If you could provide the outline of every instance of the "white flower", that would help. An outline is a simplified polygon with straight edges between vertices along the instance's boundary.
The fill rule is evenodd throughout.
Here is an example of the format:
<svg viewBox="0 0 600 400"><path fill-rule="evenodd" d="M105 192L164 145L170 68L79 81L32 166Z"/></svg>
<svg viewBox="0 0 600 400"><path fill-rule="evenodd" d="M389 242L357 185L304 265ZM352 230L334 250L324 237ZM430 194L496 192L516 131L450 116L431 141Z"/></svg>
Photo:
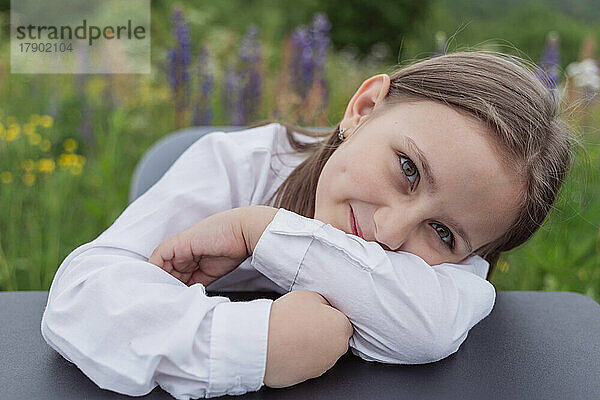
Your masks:
<svg viewBox="0 0 600 400"><path fill-rule="evenodd" d="M589 58L579 62L574 62L568 65L566 71L569 76L573 77L575 85L580 88L586 87L598 92L600 88L600 71L595 60Z"/></svg>

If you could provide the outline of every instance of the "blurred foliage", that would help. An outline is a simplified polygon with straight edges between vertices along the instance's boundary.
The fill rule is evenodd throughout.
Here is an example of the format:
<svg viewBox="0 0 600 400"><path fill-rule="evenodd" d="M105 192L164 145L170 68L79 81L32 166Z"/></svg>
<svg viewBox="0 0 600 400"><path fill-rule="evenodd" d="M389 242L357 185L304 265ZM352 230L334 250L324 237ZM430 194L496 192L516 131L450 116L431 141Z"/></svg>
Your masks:
<svg viewBox="0 0 600 400"><path fill-rule="evenodd" d="M485 13L478 12L480 8L466 9L456 8L451 0L434 0L426 18L416 29L406 43L406 54L416 55L428 50L433 52L434 48L433 34L437 31L444 31L449 39L449 51L470 46L480 45L485 48L519 55L537 62L543 50L547 33L552 30L559 33L562 70L569 63L577 60L579 56L579 49L585 35L589 32L596 33L596 37L600 38L600 31L596 25L588 27L580 21L542 3L524 2L494 15L494 6Z"/></svg>
<svg viewBox="0 0 600 400"><path fill-rule="evenodd" d="M431 0L416 1L412 0L381 0L377 1L365 0L333 0L321 1L306 1L307 8L314 12L321 11L326 12L333 26L331 34L332 41L335 50L340 50L345 47L352 46L359 58L364 58L370 53L372 45L378 42L386 45L390 56L395 57L401 52L401 45L404 37L410 34L427 13Z"/></svg>
<svg viewBox="0 0 600 400"><path fill-rule="evenodd" d="M524 6L526 7L542 3L537 0L482 0L478 1L466 0L444 0L448 7L460 10L470 17L479 18L479 17L488 19L492 18L496 18L511 10ZM563 14L588 23L592 23L597 22L600 17L600 8L597 0L544 0L543 2L546 7L551 8Z"/></svg>
<svg viewBox="0 0 600 400"><path fill-rule="evenodd" d="M315 12L326 12L331 23L332 51L344 50L358 60L362 60L384 44L386 52L381 60L385 63L394 64L409 59L432 55L436 50L435 33L443 30L449 39L449 50L476 46L520 55L535 61L541 56L547 31L555 30L560 34L561 64L563 70L568 63L577 60L580 44L587 32L593 33L600 43L600 24L596 23L600 17L600 8L595 0L574 0L567 3L561 1L511 0L472 2L465 0L387 1L371 2L364 0L341 1L297 0L294 4L294 12L290 12L289 3L272 0L229 0L225 3L205 0L180 0L176 2L153 0L152 29L153 47L162 48L170 43L168 11L173 4L183 4L190 24L193 44L197 48L202 42L216 49L222 62L249 24L255 23L259 27L261 40L275 48L281 48L285 36L298 26L308 23ZM269 59L273 64L280 60ZM234 12L243 9L243 13Z"/></svg>

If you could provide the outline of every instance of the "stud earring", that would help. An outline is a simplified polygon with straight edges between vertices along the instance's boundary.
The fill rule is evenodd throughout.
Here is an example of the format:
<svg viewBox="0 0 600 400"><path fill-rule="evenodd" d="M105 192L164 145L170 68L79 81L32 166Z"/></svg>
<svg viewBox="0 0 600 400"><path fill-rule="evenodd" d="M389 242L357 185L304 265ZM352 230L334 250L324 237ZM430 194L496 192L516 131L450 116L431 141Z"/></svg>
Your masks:
<svg viewBox="0 0 600 400"><path fill-rule="evenodd" d="M345 140L344 139L343 133L346 131L346 128L342 128L338 133L338 136L341 141Z"/></svg>

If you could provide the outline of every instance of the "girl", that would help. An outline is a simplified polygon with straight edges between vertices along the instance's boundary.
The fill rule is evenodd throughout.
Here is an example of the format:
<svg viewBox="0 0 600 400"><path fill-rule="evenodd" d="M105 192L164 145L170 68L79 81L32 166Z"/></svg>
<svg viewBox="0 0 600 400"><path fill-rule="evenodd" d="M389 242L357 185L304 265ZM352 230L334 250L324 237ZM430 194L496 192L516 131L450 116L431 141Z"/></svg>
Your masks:
<svg viewBox="0 0 600 400"><path fill-rule="evenodd" d="M492 312L496 291L488 280L500 253L526 242L543 222L567 173L572 158L568 126L560 119L556 100L520 58L483 51L453 53L429 59L366 80L351 99L336 130L319 134L271 121L236 132L212 132L191 145L156 184L126 208L113 225L93 241L77 248L63 261L53 281L42 323L43 338L101 387L131 395L144 395L158 385L179 399L239 394L269 386L282 388L322 374L349 348L363 360L407 364L430 363L456 352L472 327ZM285 295L275 300L259 299L248 302L230 302L227 297L206 296L206 290L273 290ZM303 133L308 141L296 141L292 131Z"/></svg>

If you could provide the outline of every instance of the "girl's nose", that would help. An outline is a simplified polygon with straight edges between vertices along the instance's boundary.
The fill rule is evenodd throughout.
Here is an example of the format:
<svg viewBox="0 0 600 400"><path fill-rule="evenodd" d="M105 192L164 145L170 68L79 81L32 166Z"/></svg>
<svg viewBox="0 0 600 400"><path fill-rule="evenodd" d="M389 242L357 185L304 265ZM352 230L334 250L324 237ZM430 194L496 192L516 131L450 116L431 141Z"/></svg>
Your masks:
<svg viewBox="0 0 600 400"><path fill-rule="evenodd" d="M397 208L382 208L376 211L374 217L375 227L375 237L377 242L385 249L391 251L398 251L406 242L410 236L415 230L420 219L418 212L405 207Z"/></svg>

